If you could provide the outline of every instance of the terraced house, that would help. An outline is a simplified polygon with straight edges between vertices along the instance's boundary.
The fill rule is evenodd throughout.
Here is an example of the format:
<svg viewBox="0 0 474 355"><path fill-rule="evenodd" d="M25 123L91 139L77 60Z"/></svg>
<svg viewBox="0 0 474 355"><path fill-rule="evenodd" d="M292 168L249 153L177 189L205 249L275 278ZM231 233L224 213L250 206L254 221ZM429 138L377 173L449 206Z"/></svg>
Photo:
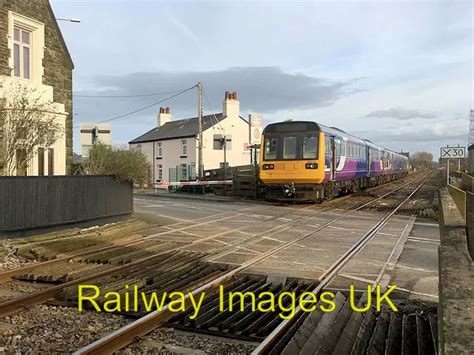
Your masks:
<svg viewBox="0 0 474 355"><path fill-rule="evenodd" d="M53 143L46 146L37 146L22 171L15 167L8 175L66 175L72 161L72 77L73 63L51 7L49 0L0 0L0 81L2 101L11 103L18 99L18 95L13 91L21 88L33 92L37 101L43 108L46 103L51 109L47 111L40 111L53 116L56 123L61 129ZM2 126L0 131L1 147L5 150L6 135L10 132Z"/></svg>

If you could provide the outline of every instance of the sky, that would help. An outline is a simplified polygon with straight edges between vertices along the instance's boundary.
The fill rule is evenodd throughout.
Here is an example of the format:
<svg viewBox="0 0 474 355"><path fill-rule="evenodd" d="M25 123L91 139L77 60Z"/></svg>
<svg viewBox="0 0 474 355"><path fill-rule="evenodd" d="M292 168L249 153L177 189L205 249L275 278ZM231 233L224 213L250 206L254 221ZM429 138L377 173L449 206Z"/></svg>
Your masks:
<svg viewBox="0 0 474 355"><path fill-rule="evenodd" d="M175 119L195 117L197 110L197 90L190 90L165 102L160 101L201 81L205 90L204 113L221 112L225 90L236 91L240 100L241 116L247 119L249 113L261 114L265 124L289 119L309 120L336 127L396 151L430 151L436 160L441 146L467 144L470 108L474 108L473 89L474 48L473 27L474 8L471 1L291 1L191 1L49 0L58 18L80 18L82 23L59 22L74 63L74 151L80 154L78 125L82 122L98 122L149 106L134 114L111 121L114 144L124 144L154 127L159 106L169 106Z"/></svg>

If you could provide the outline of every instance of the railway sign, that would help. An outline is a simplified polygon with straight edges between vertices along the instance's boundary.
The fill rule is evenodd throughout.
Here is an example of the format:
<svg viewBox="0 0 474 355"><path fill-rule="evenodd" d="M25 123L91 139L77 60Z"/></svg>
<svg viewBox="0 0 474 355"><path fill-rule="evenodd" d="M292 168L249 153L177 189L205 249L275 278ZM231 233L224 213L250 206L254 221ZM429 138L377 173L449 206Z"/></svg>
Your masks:
<svg viewBox="0 0 474 355"><path fill-rule="evenodd" d="M441 150L440 157L446 159L456 159L465 158L466 154L465 155L466 149L465 147L461 147L457 146L459 147L441 147Z"/></svg>

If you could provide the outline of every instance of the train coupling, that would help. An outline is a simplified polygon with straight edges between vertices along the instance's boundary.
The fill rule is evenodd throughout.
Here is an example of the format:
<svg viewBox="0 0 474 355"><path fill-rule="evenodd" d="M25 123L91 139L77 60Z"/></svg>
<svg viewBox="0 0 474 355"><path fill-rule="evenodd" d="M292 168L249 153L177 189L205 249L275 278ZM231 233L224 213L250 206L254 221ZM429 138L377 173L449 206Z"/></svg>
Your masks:
<svg viewBox="0 0 474 355"><path fill-rule="evenodd" d="M283 185L282 189L283 193L284 196L288 198L293 197L296 191L294 184L295 183L290 183L292 184L287 184Z"/></svg>

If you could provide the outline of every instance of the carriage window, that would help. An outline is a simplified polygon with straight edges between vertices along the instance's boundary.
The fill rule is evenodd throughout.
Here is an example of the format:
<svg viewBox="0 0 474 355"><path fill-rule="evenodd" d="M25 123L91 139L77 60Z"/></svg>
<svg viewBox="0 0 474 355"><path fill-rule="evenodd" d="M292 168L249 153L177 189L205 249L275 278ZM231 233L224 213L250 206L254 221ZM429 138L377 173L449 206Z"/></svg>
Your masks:
<svg viewBox="0 0 474 355"><path fill-rule="evenodd" d="M289 136L291 137L284 137L283 142L283 159L296 159L297 157L297 137L293 137Z"/></svg>
<svg viewBox="0 0 474 355"><path fill-rule="evenodd" d="M311 137L304 137L303 140L303 159L317 159L317 140L315 136Z"/></svg>
<svg viewBox="0 0 474 355"><path fill-rule="evenodd" d="M265 138L265 142L264 159L267 160L275 160L277 157L277 143L278 139L275 137Z"/></svg>
<svg viewBox="0 0 474 355"><path fill-rule="evenodd" d="M346 142L344 141L342 141L341 146L341 154L342 156L346 156Z"/></svg>
<svg viewBox="0 0 474 355"><path fill-rule="evenodd" d="M341 141L339 139L335 139L334 141L336 144L336 156L339 157L341 156Z"/></svg>

